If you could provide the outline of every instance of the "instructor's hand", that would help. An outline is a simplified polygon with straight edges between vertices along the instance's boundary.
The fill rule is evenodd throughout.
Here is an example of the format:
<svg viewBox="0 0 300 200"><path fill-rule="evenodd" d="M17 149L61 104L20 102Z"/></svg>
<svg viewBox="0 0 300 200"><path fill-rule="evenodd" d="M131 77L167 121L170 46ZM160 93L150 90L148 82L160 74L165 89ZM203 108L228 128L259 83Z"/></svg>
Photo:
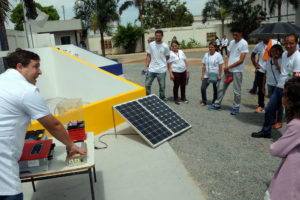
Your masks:
<svg viewBox="0 0 300 200"><path fill-rule="evenodd" d="M66 148L68 152L77 152L82 155L86 154L87 153L87 149L83 148L81 148L77 146L76 146L73 142L71 146L67 146Z"/></svg>

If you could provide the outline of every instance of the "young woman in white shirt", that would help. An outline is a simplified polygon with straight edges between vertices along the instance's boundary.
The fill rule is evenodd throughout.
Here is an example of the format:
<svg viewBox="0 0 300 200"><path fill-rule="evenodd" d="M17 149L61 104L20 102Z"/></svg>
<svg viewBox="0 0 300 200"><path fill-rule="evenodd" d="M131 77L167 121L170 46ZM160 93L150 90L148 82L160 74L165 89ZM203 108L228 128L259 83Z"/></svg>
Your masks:
<svg viewBox="0 0 300 200"><path fill-rule="evenodd" d="M202 101L199 106L207 106L206 90L210 83L214 84L213 85L213 91L214 91L212 103L213 105L217 97L217 83L220 79L221 81L222 69L222 65L224 62L222 57L220 53L216 52L215 44L213 42L209 43L209 52L207 52L204 56L202 60L203 65L201 78L202 82L201 89Z"/></svg>
<svg viewBox="0 0 300 200"><path fill-rule="evenodd" d="M180 87L181 95L181 102L186 104L189 102L187 101L185 91L187 79L187 73L189 73L189 70L185 55L183 51L179 49L179 43L175 40L171 42L172 51L170 51L170 57L168 61L168 68L170 75L170 79L174 81L173 92L174 100L175 104L179 105L180 103L178 95L179 86Z"/></svg>
<svg viewBox="0 0 300 200"><path fill-rule="evenodd" d="M270 57L267 61L265 69L263 84L263 93L265 93L265 83L267 84L268 92L270 98L277 84L280 77L281 67L281 59L283 51L283 50L281 46L282 45L276 44L271 47L271 48L269 52ZM283 106L279 106L281 107L276 111L276 116L274 125L272 127L273 129L277 129L282 127L283 110Z"/></svg>

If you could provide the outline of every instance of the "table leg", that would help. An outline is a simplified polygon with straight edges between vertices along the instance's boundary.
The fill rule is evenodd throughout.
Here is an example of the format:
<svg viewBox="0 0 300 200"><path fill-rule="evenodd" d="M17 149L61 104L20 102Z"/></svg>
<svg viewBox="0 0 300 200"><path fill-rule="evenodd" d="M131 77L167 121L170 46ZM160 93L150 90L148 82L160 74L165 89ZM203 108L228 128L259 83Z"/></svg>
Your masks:
<svg viewBox="0 0 300 200"><path fill-rule="evenodd" d="M95 200L94 191L93 185L92 174L91 168L87 171L89 171L90 185L91 189L92 200Z"/></svg>
<svg viewBox="0 0 300 200"><path fill-rule="evenodd" d="M95 165L93 168L94 177L94 181L97 182L96 176Z"/></svg>
<svg viewBox="0 0 300 200"><path fill-rule="evenodd" d="M34 180L31 176L31 179L32 185L34 192L36 192L35 183L34 184Z"/></svg>

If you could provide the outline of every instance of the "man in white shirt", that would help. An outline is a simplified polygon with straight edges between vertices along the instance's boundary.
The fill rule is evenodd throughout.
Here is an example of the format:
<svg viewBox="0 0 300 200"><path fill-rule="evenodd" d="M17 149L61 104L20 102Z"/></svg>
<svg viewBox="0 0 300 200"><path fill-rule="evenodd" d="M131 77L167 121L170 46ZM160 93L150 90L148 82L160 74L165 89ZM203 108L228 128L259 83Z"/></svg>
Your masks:
<svg viewBox="0 0 300 200"><path fill-rule="evenodd" d="M254 67L255 67L257 79L258 93L258 105L255 111L256 113L263 112L265 106L264 101L264 97L263 86L264 88L263 82L266 64L268 59L269 59L269 52L271 48L274 44L281 44L275 40L269 39L264 39L264 40L258 43L253 50L253 51L251 55L251 60ZM258 53L259 57L258 61L257 63L256 56Z"/></svg>
<svg viewBox="0 0 300 200"><path fill-rule="evenodd" d="M226 36L227 35L224 35L221 41L222 48L221 49L221 54L223 57L223 49L225 49L225 54L227 57L227 50L228 40Z"/></svg>
<svg viewBox="0 0 300 200"><path fill-rule="evenodd" d="M160 99L165 100L166 100L165 93L165 80L167 68L167 59L168 61L170 55L170 51L168 46L166 43L162 42L163 35L163 31L159 30L158 29L155 33L155 41L149 43L147 50L146 64L144 68L144 71L148 71L148 74L145 81L146 93L147 95L151 94L151 89L152 83L155 78L157 78L159 85L159 95Z"/></svg>
<svg viewBox="0 0 300 200"><path fill-rule="evenodd" d="M276 88L275 88L268 104L265 110L265 114L264 123L261 131L257 132L253 132L251 136L256 137L271 138L271 134L272 126L274 122L276 114L276 110L282 105L283 90L285 82L293 77L300 76L300 52L296 48L298 38L295 34L291 34L285 37L285 45L286 51L282 55L282 61L281 72Z"/></svg>
<svg viewBox="0 0 300 200"><path fill-rule="evenodd" d="M0 200L22 200L23 196L21 183L19 177L19 168L18 161L21 156L25 138L26 131L31 119L37 120L55 137L64 144L66 145L67 150L72 152L76 151L82 154L86 154L86 149L79 148L71 141L64 127L50 112L44 100L40 94L38 88L35 86L38 76L42 74L40 67L40 59L38 55L32 52L27 51L19 49L7 56L7 70L0 75Z"/></svg>
<svg viewBox="0 0 300 200"><path fill-rule="evenodd" d="M221 103L228 87L230 83L226 77L226 73L230 75L233 79L234 104L232 109L231 114L234 115L238 114L241 100L241 89L243 74L244 67L245 57L248 52L248 43L242 37L242 31L237 28L233 28L232 31L234 40L231 41L228 50L227 56L225 60L225 64L224 73L218 87L218 97L214 105L208 107L208 110L221 110Z"/></svg>
<svg viewBox="0 0 300 200"><path fill-rule="evenodd" d="M220 41L218 37L216 37L216 42L215 40L216 44L216 51L219 52L220 48L219 50L220 46Z"/></svg>

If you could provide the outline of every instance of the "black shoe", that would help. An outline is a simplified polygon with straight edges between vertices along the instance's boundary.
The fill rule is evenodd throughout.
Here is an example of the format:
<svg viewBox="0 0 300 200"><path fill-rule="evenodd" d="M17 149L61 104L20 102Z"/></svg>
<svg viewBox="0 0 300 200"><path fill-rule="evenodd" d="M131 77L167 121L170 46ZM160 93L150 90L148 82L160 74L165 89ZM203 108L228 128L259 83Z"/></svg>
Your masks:
<svg viewBox="0 0 300 200"><path fill-rule="evenodd" d="M180 102L177 100L175 100L175 104L180 105Z"/></svg>
<svg viewBox="0 0 300 200"><path fill-rule="evenodd" d="M249 89L249 93L252 94L256 94L256 91L251 89L250 91Z"/></svg>
<svg viewBox="0 0 300 200"><path fill-rule="evenodd" d="M250 135L253 137L258 138L271 138L271 134L270 133L266 133L262 131L258 131L260 132L254 132Z"/></svg>

